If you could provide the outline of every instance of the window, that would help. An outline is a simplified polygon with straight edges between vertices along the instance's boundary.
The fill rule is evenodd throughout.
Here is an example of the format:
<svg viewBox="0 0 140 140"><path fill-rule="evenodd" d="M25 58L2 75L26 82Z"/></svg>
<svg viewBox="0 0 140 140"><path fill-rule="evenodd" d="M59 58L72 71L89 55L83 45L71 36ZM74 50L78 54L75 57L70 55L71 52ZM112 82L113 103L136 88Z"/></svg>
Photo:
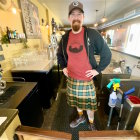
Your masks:
<svg viewBox="0 0 140 140"><path fill-rule="evenodd" d="M129 34L128 35L128 39L126 45L126 50L129 54L130 51L130 53L135 55L140 56L139 51L140 53L140 24L132 24L130 27Z"/></svg>
<svg viewBox="0 0 140 140"><path fill-rule="evenodd" d="M107 35L109 35L111 40L111 44L112 46L112 42L114 34L114 30L108 30L106 34ZM106 36L106 38L107 38L107 37Z"/></svg>

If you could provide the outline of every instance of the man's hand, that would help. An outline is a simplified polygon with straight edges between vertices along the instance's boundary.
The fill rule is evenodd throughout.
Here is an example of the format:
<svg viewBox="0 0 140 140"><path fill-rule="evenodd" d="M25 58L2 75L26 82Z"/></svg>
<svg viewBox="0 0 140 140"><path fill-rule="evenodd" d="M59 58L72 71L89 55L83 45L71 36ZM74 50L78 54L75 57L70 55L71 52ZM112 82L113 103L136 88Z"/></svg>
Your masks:
<svg viewBox="0 0 140 140"><path fill-rule="evenodd" d="M64 67L63 72L66 77L68 77L68 72L67 68L65 68Z"/></svg>
<svg viewBox="0 0 140 140"><path fill-rule="evenodd" d="M91 80L94 76L95 76L99 74L96 70L92 69L94 70L87 70L86 73L86 77L90 77Z"/></svg>

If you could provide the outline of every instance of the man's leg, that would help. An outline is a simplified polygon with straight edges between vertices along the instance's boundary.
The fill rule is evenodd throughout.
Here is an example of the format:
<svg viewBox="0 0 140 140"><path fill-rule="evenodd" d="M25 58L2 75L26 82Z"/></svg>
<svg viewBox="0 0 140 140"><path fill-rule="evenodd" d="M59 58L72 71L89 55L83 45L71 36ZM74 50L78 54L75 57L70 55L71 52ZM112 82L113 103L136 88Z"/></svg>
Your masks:
<svg viewBox="0 0 140 140"><path fill-rule="evenodd" d="M89 121L89 129L92 130L96 130L96 128L94 120L94 111L88 110L87 109L87 113Z"/></svg>
<svg viewBox="0 0 140 140"><path fill-rule="evenodd" d="M86 120L85 116L83 114L83 110L77 108L78 113L78 117L73 121L70 123L70 127L73 128L77 127L78 125L85 122Z"/></svg>

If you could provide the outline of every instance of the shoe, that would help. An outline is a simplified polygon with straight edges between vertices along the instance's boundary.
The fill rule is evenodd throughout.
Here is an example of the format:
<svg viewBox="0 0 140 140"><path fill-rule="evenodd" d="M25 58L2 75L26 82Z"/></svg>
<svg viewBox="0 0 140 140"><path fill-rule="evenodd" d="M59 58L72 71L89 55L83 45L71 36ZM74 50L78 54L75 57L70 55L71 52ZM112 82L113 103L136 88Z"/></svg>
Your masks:
<svg viewBox="0 0 140 140"><path fill-rule="evenodd" d="M89 130L93 131L97 131L97 129L95 123L91 124L90 122L88 129L89 127Z"/></svg>
<svg viewBox="0 0 140 140"><path fill-rule="evenodd" d="M84 115L81 116L77 118L73 121L70 123L70 127L73 128L77 127L79 124L86 122L86 117L85 119Z"/></svg>

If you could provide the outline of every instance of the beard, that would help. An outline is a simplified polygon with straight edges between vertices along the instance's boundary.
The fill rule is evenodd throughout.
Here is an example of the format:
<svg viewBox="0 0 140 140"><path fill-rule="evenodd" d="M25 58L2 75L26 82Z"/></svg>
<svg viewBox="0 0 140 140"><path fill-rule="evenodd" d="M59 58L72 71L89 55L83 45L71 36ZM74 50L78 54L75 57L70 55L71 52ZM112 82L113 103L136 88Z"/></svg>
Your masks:
<svg viewBox="0 0 140 140"><path fill-rule="evenodd" d="M72 25L73 32L74 31L76 32L79 31L81 22L78 20L73 20Z"/></svg>

